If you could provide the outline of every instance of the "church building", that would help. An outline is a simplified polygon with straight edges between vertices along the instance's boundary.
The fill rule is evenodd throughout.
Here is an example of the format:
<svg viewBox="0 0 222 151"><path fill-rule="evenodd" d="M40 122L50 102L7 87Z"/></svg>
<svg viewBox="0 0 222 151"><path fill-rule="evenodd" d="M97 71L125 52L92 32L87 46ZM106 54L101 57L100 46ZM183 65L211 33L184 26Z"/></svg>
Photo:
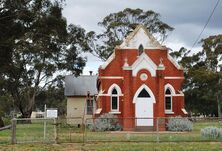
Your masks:
<svg viewBox="0 0 222 151"><path fill-rule="evenodd" d="M116 47L113 53L102 66L100 66L98 74L98 80L99 92L97 98L97 109L96 114L98 116L104 113L110 113L116 115L121 119L123 119L122 124L124 130L133 130L137 127L155 127L155 117L186 116L187 113L184 108L184 95L181 88L184 78L183 68L170 56L167 47L163 46L148 32L146 28L141 25L139 25L135 30L126 37L122 44Z"/></svg>

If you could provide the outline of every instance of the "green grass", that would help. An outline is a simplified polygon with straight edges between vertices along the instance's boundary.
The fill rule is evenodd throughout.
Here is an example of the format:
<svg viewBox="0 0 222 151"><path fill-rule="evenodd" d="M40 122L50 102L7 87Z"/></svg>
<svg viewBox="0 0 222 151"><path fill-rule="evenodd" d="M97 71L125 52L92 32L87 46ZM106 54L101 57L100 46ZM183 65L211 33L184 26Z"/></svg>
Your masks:
<svg viewBox="0 0 222 151"><path fill-rule="evenodd" d="M88 143L83 144L83 136L82 129L65 124L57 126L58 140L58 144L53 144L49 141L54 139L54 126L52 122L47 123L47 135L48 143L39 143L39 142L43 142L43 134L44 122L34 122L31 124L17 124L17 139L20 143L13 145L9 144L10 141L11 131L9 130L0 131L0 151L64 151L68 150L103 151L142 151L205 151L215 151L222 150L222 138L218 139L207 139L200 136L200 129L210 126L214 126L222 128L222 123L220 122L212 121L208 122L200 121L195 123L192 132L176 133L168 132L170 133L160 133L159 135L160 143L156 143L157 137L156 133L140 133L106 132L90 132L88 129L85 134L85 139ZM36 143L20 144L22 142L26 142L39 141Z"/></svg>
<svg viewBox="0 0 222 151"><path fill-rule="evenodd" d="M115 143L111 142L113 143L100 143L86 144L84 145L80 143L75 143L69 144L71 143L57 144L18 144L14 145L0 144L0 151L52 151L65 151L69 150L76 151L74 150L93 151L217 151L222 150L222 143L212 143L208 142L204 143L132 143L134 142L128 143Z"/></svg>

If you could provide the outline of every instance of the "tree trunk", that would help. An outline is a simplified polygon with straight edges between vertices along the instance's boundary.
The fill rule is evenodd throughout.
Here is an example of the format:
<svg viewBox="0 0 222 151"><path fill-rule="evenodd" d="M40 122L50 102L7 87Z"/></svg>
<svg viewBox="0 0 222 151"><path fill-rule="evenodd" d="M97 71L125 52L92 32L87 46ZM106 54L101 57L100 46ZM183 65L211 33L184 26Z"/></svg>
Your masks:
<svg viewBox="0 0 222 151"><path fill-rule="evenodd" d="M218 117L222 117L221 109L219 97L217 94L217 103L218 113Z"/></svg>
<svg viewBox="0 0 222 151"><path fill-rule="evenodd" d="M31 97L28 98L28 103L26 107L25 106L25 110L23 110L22 114L22 118L31 118L31 116L35 102L35 92L34 92Z"/></svg>
<svg viewBox="0 0 222 151"><path fill-rule="evenodd" d="M4 127L4 120L3 122L1 115L0 117L0 127Z"/></svg>

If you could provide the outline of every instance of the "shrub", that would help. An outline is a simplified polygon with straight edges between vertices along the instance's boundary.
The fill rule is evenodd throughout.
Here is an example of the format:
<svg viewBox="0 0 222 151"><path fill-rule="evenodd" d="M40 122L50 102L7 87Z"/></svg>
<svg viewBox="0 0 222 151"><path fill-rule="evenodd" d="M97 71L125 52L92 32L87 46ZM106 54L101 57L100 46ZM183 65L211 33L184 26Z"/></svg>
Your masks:
<svg viewBox="0 0 222 151"><path fill-rule="evenodd" d="M117 117L118 116L114 116L116 115L106 113L106 114L101 115L100 117L95 120L93 125L88 125L88 127L90 130L101 131L114 131L121 130L122 128L120 124L119 125L119 121Z"/></svg>
<svg viewBox="0 0 222 151"><path fill-rule="evenodd" d="M192 131L193 127L193 123L189 120L186 118L182 118L178 117L174 118L173 117L169 119L167 125L168 130L171 131Z"/></svg>
<svg viewBox="0 0 222 151"><path fill-rule="evenodd" d="M216 139L222 137L222 130L220 128L214 127L208 127L201 129L201 136L207 138L211 138Z"/></svg>

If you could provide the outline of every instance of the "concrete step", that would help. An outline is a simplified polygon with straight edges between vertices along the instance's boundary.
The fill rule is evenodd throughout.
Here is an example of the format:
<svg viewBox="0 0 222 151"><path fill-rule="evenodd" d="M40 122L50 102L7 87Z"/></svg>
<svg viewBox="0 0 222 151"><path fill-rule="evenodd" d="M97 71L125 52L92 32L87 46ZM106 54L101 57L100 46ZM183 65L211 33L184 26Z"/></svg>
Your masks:
<svg viewBox="0 0 222 151"><path fill-rule="evenodd" d="M154 127L152 126L136 126L135 131L154 131Z"/></svg>

